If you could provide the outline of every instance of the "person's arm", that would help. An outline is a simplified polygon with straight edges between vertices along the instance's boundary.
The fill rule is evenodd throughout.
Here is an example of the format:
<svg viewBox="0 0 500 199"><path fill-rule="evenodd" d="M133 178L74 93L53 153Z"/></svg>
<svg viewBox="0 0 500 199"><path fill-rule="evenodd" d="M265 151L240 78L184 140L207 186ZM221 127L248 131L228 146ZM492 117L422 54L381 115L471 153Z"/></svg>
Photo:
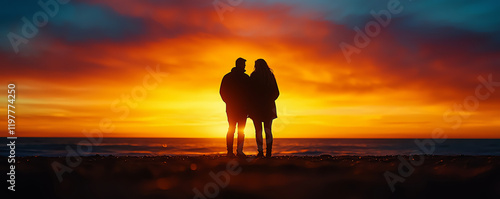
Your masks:
<svg viewBox="0 0 500 199"><path fill-rule="evenodd" d="M250 77L245 78L246 80L246 85L245 83L246 89L246 97L247 101L250 101L253 96L253 92L254 92L253 90L252 81Z"/></svg>
<svg viewBox="0 0 500 199"><path fill-rule="evenodd" d="M272 77L273 77L273 100L276 100L279 96L280 94L276 79L275 78L274 74Z"/></svg>
<svg viewBox="0 0 500 199"><path fill-rule="evenodd" d="M227 98L228 100L227 93L227 85L225 79L226 81L226 77L225 75L221 82L220 90L219 92L221 97L224 102L226 102Z"/></svg>

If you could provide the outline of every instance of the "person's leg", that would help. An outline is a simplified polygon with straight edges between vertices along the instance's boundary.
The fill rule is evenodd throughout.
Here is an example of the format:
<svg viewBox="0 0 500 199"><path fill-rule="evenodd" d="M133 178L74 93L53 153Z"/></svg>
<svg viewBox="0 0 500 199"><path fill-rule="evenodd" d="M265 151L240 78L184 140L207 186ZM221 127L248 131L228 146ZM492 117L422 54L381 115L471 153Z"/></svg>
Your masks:
<svg viewBox="0 0 500 199"><path fill-rule="evenodd" d="M264 124L265 131L266 137L266 155L267 157L271 157L272 151L273 140L272 129L272 120L268 121L265 121Z"/></svg>
<svg viewBox="0 0 500 199"><path fill-rule="evenodd" d="M244 134L244 130L246 125L246 121L247 119L246 115L240 118L239 117L238 124L238 137L237 150L237 154L242 155L244 156L243 149L244 143L244 139L245 135Z"/></svg>
<svg viewBox="0 0 500 199"><path fill-rule="evenodd" d="M234 135L236 127L236 120L235 120L231 117L228 114L228 120L229 126L228 131L226 137L227 149L228 155L234 155L233 150L233 145Z"/></svg>
<svg viewBox="0 0 500 199"><path fill-rule="evenodd" d="M256 142L258 150L259 153L263 153L263 144L262 127L262 122L257 120L254 120L253 122L254 124L256 136Z"/></svg>

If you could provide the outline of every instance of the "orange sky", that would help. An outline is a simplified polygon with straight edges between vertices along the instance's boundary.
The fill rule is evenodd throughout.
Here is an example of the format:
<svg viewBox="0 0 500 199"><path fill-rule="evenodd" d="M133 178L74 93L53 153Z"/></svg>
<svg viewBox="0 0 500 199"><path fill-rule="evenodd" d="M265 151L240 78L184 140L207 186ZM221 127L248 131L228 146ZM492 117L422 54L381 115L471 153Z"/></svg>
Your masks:
<svg viewBox="0 0 500 199"><path fill-rule="evenodd" d="M0 51L2 63L0 84L6 88L9 82L15 82L17 93L16 108L17 136L30 137L83 137L82 132L99 128L100 120L111 121L114 130L104 135L110 137L224 137L227 129L225 106L218 93L221 79L233 66L237 57L247 58L247 74L252 72L255 59L264 58L274 71L281 93L277 101L278 117L274 123L274 137L367 138L417 138L430 137L434 128L443 128L449 138L500 138L500 116L498 112L500 105L500 87L485 100L479 100L478 108L468 112L469 117L460 117L461 112L453 111L444 120L443 115L456 105L462 105L467 96L474 96L476 87L481 84L477 77L492 75L493 81L500 82L500 71L493 66L498 64L499 51L472 53L467 50L467 46L476 46L482 40L473 36L459 37L461 44L452 41L435 41L414 33L415 40L397 40L399 36L408 32L389 29L379 35L359 54L353 54L351 63L347 62L338 45L339 41L351 42L356 33L348 26L324 19L324 12L278 3L269 5L247 4L236 7L234 11L226 13L222 22L211 5L171 4L162 6L146 3L115 3L109 0L108 3L88 3L93 6L105 7L107 12L125 18L123 23L132 22L139 24L141 29L117 26L111 37L92 28L87 34L80 35L63 27L59 33L56 21L40 29L40 33L16 54L10 49ZM159 69L163 75L159 82L150 77L147 67L153 70ZM255 137L250 118L246 133L248 137ZM144 94L145 99L134 99L132 95ZM461 127L452 130L459 116ZM0 108L0 112L6 112L6 102ZM1 92L0 97L6 100L6 92ZM6 117L1 118L2 123L6 123ZM149 78L145 86L143 78ZM481 93L490 92L484 88ZM399 22L393 22L396 28Z"/></svg>

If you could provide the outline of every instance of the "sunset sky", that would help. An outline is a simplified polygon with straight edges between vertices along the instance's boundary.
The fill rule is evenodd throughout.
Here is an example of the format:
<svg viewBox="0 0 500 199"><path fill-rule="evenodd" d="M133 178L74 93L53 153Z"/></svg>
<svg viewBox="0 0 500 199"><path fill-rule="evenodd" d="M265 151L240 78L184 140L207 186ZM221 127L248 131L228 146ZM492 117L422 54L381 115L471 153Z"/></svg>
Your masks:
<svg viewBox="0 0 500 199"><path fill-rule="evenodd" d="M490 74L493 82L500 82L500 2L495 0L468 1L456 0L425 1L421 0L401 0L399 6L400 12L392 15L387 26L380 26L380 34L370 37L370 42L347 59L339 45L343 42L355 46L356 26L365 31L365 25L376 21L370 10L379 13L400 1L338 0L274 0L260 1L242 0L238 5L231 5L225 0L218 2L226 6L221 18L211 0L139 1L107 0L79 1L73 0L66 4L58 4L58 9L28 42L20 44L17 54L8 37L10 32L23 36L24 16L32 23L34 14L44 10L36 1L2 1L0 24L0 85L4 90L1 94L1 123L6 125L7 87L9 83L16 83L16 114L17 136L34 137L84 137L83 131L99 129L100 122L104 121L115 127L104 135L110 137L224 137L227 130L225 105L218 94L221 78L230 71L237 57L247 58L246 74L251 74L256 59L263 57L274 71L281 94L277 101L278 117L274 123L274 137L355 138L428 138L434 128L442 128L449 138L500 138L500 86L489 89L483 86L478 93L489 96L484 101L476 98L476 88L481 85L480 76L487 79ZM255 137L250 118L246 130L247 137ZM478 105L472 111L455 111L457 107L464 109L464 99L467 107ZM452 130L460 118L460 126ZM150 75L159 69L156 77Z"/></svg>

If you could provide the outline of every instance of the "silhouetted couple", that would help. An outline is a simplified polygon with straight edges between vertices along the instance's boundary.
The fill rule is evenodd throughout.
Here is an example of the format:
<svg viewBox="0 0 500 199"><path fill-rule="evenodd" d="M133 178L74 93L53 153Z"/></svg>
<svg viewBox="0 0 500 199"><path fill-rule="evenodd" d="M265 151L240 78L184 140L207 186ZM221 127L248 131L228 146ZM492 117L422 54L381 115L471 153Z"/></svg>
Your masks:
<svg viewBox="0 0 500 199"><path fill-rule="evenodd" d="M236 61L236 66L232 68L231 72L225 75L221 82L220 93L223 100L226 104L226 110L229 126L226 138L227 146L227 155L234 158L233 147L234 133L238 125L237 157L247 157L243 152L244 136L244 130L248 116L253 120L255 128L258 153L257 157L263 157L263 147L262 124L264 124L266 139L266 156L270 157L272 154L273 137L271 132L272 122L277 116L275 101L279 95L279 91L276 80L272 71L267 64L265 60L261 59L256 60L254 70L249 77L245 72L246 60L240 57Z"/></svg>

